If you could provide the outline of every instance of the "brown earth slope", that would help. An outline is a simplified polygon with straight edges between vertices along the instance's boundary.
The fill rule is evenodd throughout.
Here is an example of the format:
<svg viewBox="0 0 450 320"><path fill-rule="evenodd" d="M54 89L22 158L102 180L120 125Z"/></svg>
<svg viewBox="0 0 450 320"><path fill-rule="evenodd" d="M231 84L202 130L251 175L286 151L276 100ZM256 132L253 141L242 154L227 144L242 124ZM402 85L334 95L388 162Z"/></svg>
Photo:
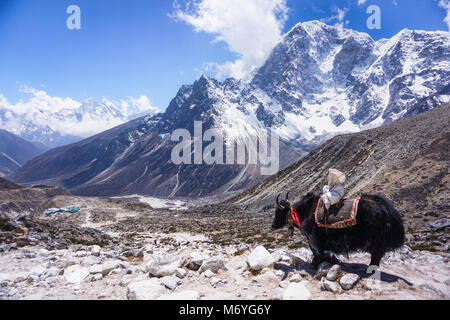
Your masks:
<svg viewBox="0 0 450 320"><path fill-rule="evenodd" d="M0 178L0 219L2 216L13 217L30 213L34 210L54 197L58 195L71 195L67 191L59 187L39 186L28 188L23 187L3 178Z"/></svg>

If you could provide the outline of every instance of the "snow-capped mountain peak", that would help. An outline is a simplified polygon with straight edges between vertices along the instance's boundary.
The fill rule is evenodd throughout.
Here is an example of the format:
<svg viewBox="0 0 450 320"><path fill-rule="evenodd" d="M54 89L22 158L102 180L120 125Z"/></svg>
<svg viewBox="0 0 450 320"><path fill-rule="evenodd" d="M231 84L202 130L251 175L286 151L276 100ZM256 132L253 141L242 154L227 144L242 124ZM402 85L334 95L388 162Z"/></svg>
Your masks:
<svg viewBox="0 0 450 320"><path fill-rule="evenodd" d="M252 137L259 137L268 132L280 136L280 170L332 136L379 126L412 114L425 111L450 100L450 43L448 33L404 30L390 39L373 40L368 34L329 25L317 21L298 24L284 36L274 48L264 65L245 81L230 79L221 82L203 75L191 85L183 85L164 113L138 119L100 134L101 140L93 136L82 143L62 148L55 157L42 157L16 172L17 181L34 182L52 180L78 194L87 195L99 195L140 194L169 197L176 196L202 196L247 187L262 178L256 165L175 165L171 159L174 143L168 138L176 129L186 129L194 137L194 122L201 121L203 132L212 128L220 130L228 141L245 141ZM79 170L74 174L73 165L65 165L65 160L77 163ZM89 156L78 154L81 147ZM112 111L104 106L98 109Z"/></svg>
<svg viewBox="0 0 450 320"><path fill-rule="evenodd" d="M64 108L54 108L42 107L42 103L34 102L32 97L27 106L27 112L15 112L15 108L8 105L0 107L0 127L5 129L29 141L41 143L49 148L56 147L74 142L137 118L149 114L154 114L160 112L159 108L151 107L150 103L145 96L135 99L130 98L128 101L117 102L113 102L103 98L100 102L92 98L87 99L79 105L74 104Z"/></svg>

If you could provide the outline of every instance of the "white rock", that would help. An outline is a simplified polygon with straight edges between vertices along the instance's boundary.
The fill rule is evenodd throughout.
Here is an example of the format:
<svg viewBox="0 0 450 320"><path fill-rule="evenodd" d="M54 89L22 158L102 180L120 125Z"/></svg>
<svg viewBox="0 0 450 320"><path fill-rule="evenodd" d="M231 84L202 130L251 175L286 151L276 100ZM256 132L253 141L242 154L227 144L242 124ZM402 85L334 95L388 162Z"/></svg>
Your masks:
<svg viewBox="0 0 450 320"><path fill-rule="evenodd" d="M81 262L82 265L89 265L89 266L101 263L100 259L98 257L94 256L91 255L83 259Z"/></svg>
<svg viewBox="0 0 450 320"><path fill-rule="evenodd" d="M151 278L151 279L133 282L128 285L127 290L127 300L153 300L162 295L164 291L164 287L160 283L159 279L155 278Z"/></svg>
<svg viewBox="0 0 450 320"><path fill-rule="evenodd" d="M46 278L47 277L56 277L63 274L64 273L63 269L62 269L55 267L51 267L44 272Z"/></svg>
<svg viewBox="0 0 450 320"><path fill-rule="evenodd" d="M208 258L208 256L207 255L201 254L195 251L190 254L191 260L191 262L199 266L200 266L204 263L202 262Z"/></svg>
<svg viewBox="0 0 450 320"><path fill-rule="evenodd" d="M291 281L289 282L300 282L302 280L302 276L299 274L294 274L294 276L293 274L289 280Z"/></svg>
<svg viewBox="0 0 450 320"><path fill-rule="evenodd" d="M248 266L248 265L245 261L241 260L236 260L238 261L233 261L228 264L228 265L230 268L230 269L234 270L239 273L241 273L241 274L247 270Z"/></svg>
<svg viewBox="0 0 450 320"><path fill-rule="evenodd" d="M221 283L221 279L217 277L213 277L215 276L211 277L210 282L211 285L214 286L218 284L220 281Z"/></svg>
<svg viewBox="0 0 450 320"><path fill-rule="evenodd" d="M333 265L329 271L328 270L327 277L326 275L327 280L332 281L336 281L338 277L341 270L342 270L340 265Z"/></svg>
<svg viewBox="0 0 450 320"><path fill-rule="evenodd" d="M89 269L78 265L74 265L67 268L64 273L64 278L65 278L67 282L74 284L79 284L85 280L89 275Z"/></svg>
<svg viewBox="0 0 450 320"><path fill-rule="evenodd" d="M222 269L226 270L225 261L226 260L222 257L212 257L205 260L204 260L199 270L200 273L202 273L206 271L206 270L210 270L213 272L217 272Z"/></svg>
<svg viewBox="0 0 450 320"><path fill-rule="evenodd" d="M90 274L102 274L103 272L103 268L101 264L98 264L90 266L89 270Z"/></svg>
<svg viewBox="0 0 450 320"><path fill-rule="evenodd" d="M103 277L101 273L96 273L98 274L94 274L92 277L92 281L98 281L103 279Z"/></svg>
<svg viewBox="0 0 450 320"><path fill-rule="evenodd" d="M87 254L87 252L83 250L79 250L81 251L76 251L74 255L77 257L85 257Z"/></svg>
<svg viewBox="0 0 450 320"><path fill-rule="evenodd" d="M271 252L270 252L272 256L275 260L276 261L281 261L283 256L284 254L285 256L285 252L282 250L279 249Z"/></svg>
<svg viewBox="0 0 450 320"><path fill-rule="evenodd" d="M301 248L293 252L289 252L287 253L290 257L291 258L294 265L299 265L297 264L310 261L313 259L313 255L311 250L305 248Z"/></svg>
<svg viewBox="0 0 450 320"><path fill-rule="evenodd" d="M133 275L127 274L123 276L119 284L122 286L128 286L129 283L134 279Z"/></svg>
<svg viewBox="0 0 450 320"><path fill-rule="evenodd" d="M102 265L102 273L103 277L104 277L114 270L120 266L120 261L116 260L106 260Z"/></svg>
<svg viewBox="0 0 450 320"><path fill-rule="evenodd" d="M311 294L309 290L302 284L304 283L299 283L291 282L283 294L283 300L311 300Z"/></svg>
<svg viewBox="0 0 450 320"><path fill-rule="evenodd" d="M284 273L285 274L282 270L276 270L275 272L276 276L280 277L284 277Z"/></svg>
<svg viewBox="0 0 450 320"><path fill-rule="evenodd" d="M186 277L187 273L185 269L181 268L177 268L175 271L175 275L179 278L182 279Z"/></svg>
<svg viewBox="0 0 450 320"><path fill-rule="evenodd" d="M361 278L356 274L348 273L350 274L347 274L342 277L339 282L341 286L344 290L349 290L353 288L359 280Z"/></svg>
<svg viewBox="0 0 450 320"><path fill-rule="evenodd" d="M336 283L334 282L328 281L330 280L325 280L323 277L322 280L320 283L320 289L324 291L329 291L335 293L338 291L338 287Z"/></svg>
<svg viewBox="0 0 450 320"><path fill-rule="evenodd" d="M175 277L171 276L165 276L160 279L160 283L164 285L167 288L173 291L174 290L175 290L178 285L177 279Z"/></svg>
<svg viewBox="0 0 450 320"><path fill-rule="evenodd" d="M152 275L158 277L169 276L174 275L176 271L180 266L181 262L179 257L174 255L160 255L154 257L146 266L146 270Z"/></svg>
<svg viewBox="0 0 450 320"><path fill-rule="evenodd" d="M101 247L97 245L93 245L95 246L92 246L91 250L91 254L94 256L98 256L97 257L100 255Z"/></svg>
<svg viewBox="0 0 450 320"><path fill-rule="evenodd" d="M39 253L40 255L45 257L49 255L51 253L47 250L42 248L42 249L39 250Z"/></svg>
<svg viewBox="0 0 450 320"><path fill-rule="evenodd" d="M210 278L214 276L214 274L211 270L207 270L204 272L204 275L206 278Z"/></svg>
<svg viewBox="0 0 450 320"><path fill-rule="evenodd" d="M276 284L276 285L280 282L280 278L272 271L268 271L255 277L256 281L260 283L269 284Z"/></svg>
<svg viewBox="0 0 450 320"><path fill-rule="evenodd" d="M275 260L271 254L262 246L258 246L249 254L247 262L248 262L250 269L257 271L269 266L275 263Z"/></svg>
<svg viewBox="0 0 450 320"><path fill-rule="evenodd" d="M196 291L192 290L186 290L180 292L168 294L160 296L157 300L199 300L200 298L200 293Z"/></svg>

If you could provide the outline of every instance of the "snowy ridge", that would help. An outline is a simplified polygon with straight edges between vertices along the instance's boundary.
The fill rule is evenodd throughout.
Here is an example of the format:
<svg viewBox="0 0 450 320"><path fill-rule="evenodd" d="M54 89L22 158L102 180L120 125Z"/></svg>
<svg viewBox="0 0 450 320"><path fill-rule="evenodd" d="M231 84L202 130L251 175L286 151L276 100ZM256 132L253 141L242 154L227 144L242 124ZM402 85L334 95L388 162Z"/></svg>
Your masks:
<svg viewBox="0 0 450 320"><path fill-rule="evenodd" d="M82 140L83 137L87 137L122 124L126 122L147 114L153 115L158 110L149 110L144 114L135 106L121 107L104 98L99 102L90 97L77 107L73 107L61 108L57 110L50 108L40 108L36 105L27 112L16 111L8 107L0 107L0 126L5 129L29 141L38 142L50 148L56 147Z"/></svg>
<svg viewBox="0 0 450 320"><path fill-rule="evenodd" d="M392 38L375 41L366 33L329 26L317 20L298 24L282 38L266 62L250 81L237 81L231 78L222 83L204 76L193 86L184 86L174 100L178 107L176 111L178 116L189 114L209 115L216 127L226 133L227 138L232 140L251 135L259 135L258 131L269 129L286 141L305 143L319 139L323 140L337 134L355 132L379 126L402 118L418 101L434 94L450 82L450 38L447 32L432 32L403 30ZM436 98L436 105L447 102L449 97L442 95ZM196 101L198 95L204 97L203 101ZM208 106L200 106L206 99Z"/></svg>

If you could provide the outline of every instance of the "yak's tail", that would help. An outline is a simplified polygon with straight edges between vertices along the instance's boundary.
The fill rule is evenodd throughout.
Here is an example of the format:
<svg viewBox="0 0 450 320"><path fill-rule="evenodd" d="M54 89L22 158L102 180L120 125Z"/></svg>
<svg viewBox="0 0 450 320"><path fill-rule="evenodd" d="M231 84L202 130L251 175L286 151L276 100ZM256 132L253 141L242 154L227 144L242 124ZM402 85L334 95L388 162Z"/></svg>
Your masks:
<svg viewBox="0 0 450 320"><path fill-rule="evenodd" d="M377 202L382 206L386 213L388 218L387 220L386 233L384 234L385 240L386 249L390 250L394 250L399 248L403 246L405 242L405 231L403 222L399 213L395 208L391 202L385 196L379 195L373 196Z"/></svg>

